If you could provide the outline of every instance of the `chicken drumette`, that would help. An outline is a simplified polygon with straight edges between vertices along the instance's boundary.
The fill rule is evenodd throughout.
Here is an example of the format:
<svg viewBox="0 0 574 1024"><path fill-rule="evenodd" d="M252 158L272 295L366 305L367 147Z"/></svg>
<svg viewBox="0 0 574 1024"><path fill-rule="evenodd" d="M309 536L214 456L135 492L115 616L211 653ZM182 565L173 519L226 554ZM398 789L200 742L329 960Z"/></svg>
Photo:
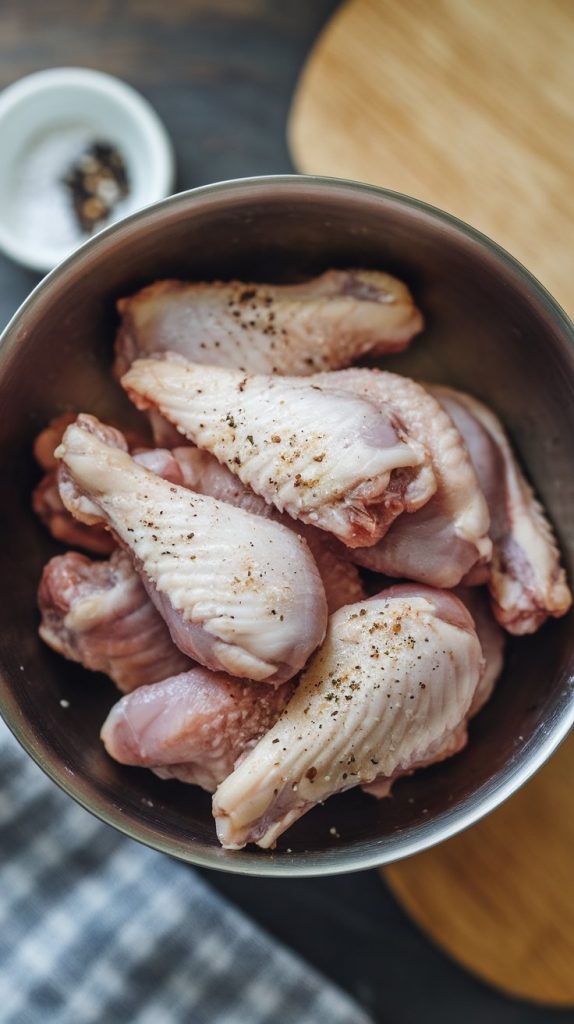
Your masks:
<svg viewBox="0 0 574 1024"><path fill-rule="evenodd" d="M104 522L131 553L148 594L166 622L173 640L183 653L214 670L277 684L296 674L324 636L327 616L326 596L316 567L305 541L282 526L166 481L137 463L127 452L125 442L120 432L99 423L95 418L83 415L68 428L56 453L66 468L59 487L63 502L76 517L87 523Z"/></svg>
<svg viewBox="0 0 574 1024"><path fill-rule="evenodd" d="M120 377L137 357L167 351L177 352L194 362L239 368L243 371L306 376L316 371L344 367L368 352L379 354L402 350L423 327L423 319L405 285L389 275L375 271L353 270L330 270L303 284L291 285L266 285L235 282L189 283L170 280L157 282L118 303L121 324L116 343L116 372Z"/></svg>
<svg viewBox="0 0 574 1024"><path fill-rule="evenodd" d="M175 358L159 360L138 360L121 380L125 389L141 408L155 407L198 446L209 451L244 483L282 512L333 534L352 547L376 543L398 515L421 507L434 493L436 482L424 444L409 437L396 417L367 398L325 388L309 379L247 375L225 368L192 364Z"/></svg>
<svg viewBox="0 0 574 1024"><path fill-rule="evenodd" d="M309 808L333 794L358 785L386 781L457 751L466 741L466 723L482 670L481 650L472 619L463 604L450 593L412 584L394 587L365 602L343 608L331 616L326 640L304 671L294 694L276 723L215 792L213 807L219 838L226 848L237 849L252 841L265 848L272 847L280 835Z"/></svg>
<svg viewBox="0 0 574 1024"><path fill-rule="evenodd" d="M74 551L52 558L44 568L38 594L38 603L42 618L39 631L42 638L52 649L89 669L107 673L121 691L126 693L139 686L155 682L188 669L192 663L173 643L166 624L152 603L127 553L118 548L109 560L96 562Z"/></svg>
<svg viewBox="0 0 574 1024"><path fill-rule="evenodd" d="M276 688L251 682L246 682L201 668L196 668L149 686L142 687L120 700L111 710L102 729L101 736L108 753L120 763L151 768L159 776L199 785L211 793L232 772L236 762L276 721L293 691L293 683L286 683Z"/></svg>
<svg viewBox="0 0 574 1024"><path fill-rule="evenodd" d="M571 606L572 598L560 560L560 553L551 527L541 506L519 467L502 424L491 410L469 395L443 387L433 387L433 392L449 414L464 439L480 480L490 511L493 554L487 577L495 616L500 624L510 632L519 635L535 632L548 617L564 615Z"/></svg>

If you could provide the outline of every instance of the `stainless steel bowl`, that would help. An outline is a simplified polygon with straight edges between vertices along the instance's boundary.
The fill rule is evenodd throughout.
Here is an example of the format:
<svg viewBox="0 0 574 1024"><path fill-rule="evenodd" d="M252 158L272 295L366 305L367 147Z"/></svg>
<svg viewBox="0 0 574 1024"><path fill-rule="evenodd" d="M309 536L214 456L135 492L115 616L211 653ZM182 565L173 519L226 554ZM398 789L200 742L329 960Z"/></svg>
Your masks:
<svg viewBox="0 0 574 1024"><path fill-rule="evenodd" d="M270 177L217 184L172 197L101 233L53 271L26 301L5 331L0 356L2 515L0 566L4 595L0 608L0 705L3 716L29 754L73 798L108 823L152 847L191 862L225 870L264 875L311 875L367 868L415 853L460 831L497 806L543 764L574 721L572 617L546 626L537 636L510 643L506 672L491 702L472 725L468 748L455 758L397 783L393 798L379 803L359 792L346 793L307 815L282 838L276 852L225 852L217 846L207 794L175 782L160 782L148 771L117 766L105 755L98 739L99 728L116 695L109 682L55 656L37 638L36 588L43 564L57 549L30 512L30 491L37 476L30 450L35 433L55 414L70 407L129 424L136 415L109 376L117 298L159 277L293 280L332 266L365 266L389 270L408 281L426 315L429 327L408 353L385 361L387 367L467 389L490 403L503 418L557 528L570 573L574 566L574 338L571 324L556 303L526 271L494 243L453 218L411 199L355 183L300 177Z"/></svg>

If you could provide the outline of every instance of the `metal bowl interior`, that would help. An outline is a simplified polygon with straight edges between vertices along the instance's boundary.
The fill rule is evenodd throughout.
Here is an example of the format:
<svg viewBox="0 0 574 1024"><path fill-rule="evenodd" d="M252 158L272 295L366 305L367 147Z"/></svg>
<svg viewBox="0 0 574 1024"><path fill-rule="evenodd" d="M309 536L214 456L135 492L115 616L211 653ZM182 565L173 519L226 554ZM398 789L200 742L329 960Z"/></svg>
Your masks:
<svg viewBox="0 0 574 1024"><path fill-rule="evenodd" d="M31 514L30 491L38 475L30 450L35 433L53 416L66 409L84 410L128 424L138 417L108 373L116 323L114 300L146 283L165 277L292 281L331 266L362 266L385 269L407 280L427 318L428 327L409 352L385 361L385 367L467 389L489 403L503 418L556 527L570 574L574 568L574 449L574 352L572 328L563 313L532 277L493 243L451 218L414 201L378 189L332 180L280 177L218 184L170 198L102 233L46 277L7 327L0 353L2 503L3 524L0 569L5 595L0 607L0 706L4 717L27 751L56 782L92 812L142 842L188 861L230 871L272 875L304 875L353 870L403 857L456 833L496 806L537 769L567 732L573 720L574 640L571 617L548 625L535 636L510 643L506 670L493 698L472 725L469 746L456 757L396 784L393 799L377 802L359 792L346 793L309 813L281 839L275 851L224 852L217 844L207 794L176 782L162 782L147 771L116 766L104 753L97 734L116 694L110 682L56 656L38 640L35 592L43 564L58 549Z"/></svg>

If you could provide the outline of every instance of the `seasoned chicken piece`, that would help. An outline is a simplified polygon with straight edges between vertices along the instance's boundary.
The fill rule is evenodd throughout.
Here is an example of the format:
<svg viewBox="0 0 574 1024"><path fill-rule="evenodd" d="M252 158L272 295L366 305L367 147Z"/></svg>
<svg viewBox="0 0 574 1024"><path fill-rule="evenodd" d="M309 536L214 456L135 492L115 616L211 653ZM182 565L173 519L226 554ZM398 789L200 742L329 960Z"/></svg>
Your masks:
<svg viewBox="0 0 574 1024"><path fill-rule="evenodd" d="M472 566L489 558L492 546L488 537L489 513L476 473L457 429L436 400L418 384L408 378L376 370L353 369L314 377L323 387L350 391L368 398L393 412L404 423L408 435L428 446L438 487L430 501L412 515L400 517L377 545L353 551L352 559L367 568L392 577L405 577L438 587L449 588L458 584Z"/></svg>
<svg viewBox="0 0 574 1024"><path fill-rule="evenodd" d="M491 610L487 592L483 588L474 587L458 587L455 591L456 596L461 600L472 616L482 651L484 663L483 669L469 713L472 718L488 701L501 674L504 666L505 634L494 618Z"/></svg>
<svg viewBox="0 0 574 1024"><path fill-rule="evenodd" d="M489 582L494 613L499 623L512 634L520 635L535 632L549 616L561 617L570 609L572 600L554 534L542 508L520 470L503 427L497 417L479 401L464 393L441 387L433 387L432 391L450 415L464 439L477 472L490 510L493 551Z"/></svg>
<svg viewBox="0 0 574 1024"><path fill-rule="evenodd" d="M173 778L198 785L211 793L232 772L236 762L276 721L292 693L293 685L289 682L277 688L239 680L201 668L194 669L139 689L121 700L112 708L101 731L101 737L110 756L122 764L149 767L162 778Z"/></svg>
<svg viewBox="0 0 574 1024"><path fill-rule="evenodd" d="M310 281L296 285L270 285L214 282L193 284L171 280L158 282L119 302L118 307L122 320L116 343L116 373L120 377L137 357L174 350L193 362L233 367L250 372L306 376L316 371L347 366L366 353L386 353L403 350L423 326L423 319L405 285L387 274L362 270L330 270Z"/></svg>
<svg viewBox="0 0 574 1024"><path fill-rule="evenodd" d="M464 740L464 728L483 667L480 646L471 617L460 601L450 593L414 585L396 586L367 601L343 608L330 617L326 640L302 674L298 687L279 719L216 791L213 806L219 839L225 848L237 849L252 841L267 849L302 814L332 794L384 777L390 779L432 760L450 744L454 751Z"/></svg>
<svg viewBox="0 0 574 1024"><path fill-rule="evenodd" d="M334 534L351 547L375 543L400 513L418 508L431 497L436 485L425 446L407 436L397 419L369 400L341 391L322 388L312 381L295 378L248 375L226 368L188 364L183 359L137 360L121 382L140 409L155 406L192 441L213 454L256 493L288 515Z"/></svg>
<svg viewBox="0 0 574 1024"><path fill-rule="evenodd" d="M479 712L490 697L503 668L504 660L505 635L492 616L486 592L478 587L457 587L454 593L471 614L482 652L482 667L478 684L467 717L469 719ZM373 782L362 787L363 791L379 799L388 797L395 781L401 776L413 774L415 770L440 762L454 755L467 744L467 718L458 729L447 735L443 746L432 752L429 756L406 771L398 770L392 778L382 776Z"/></svg>
<svg viewBox="0 0 574 1024"><path fill-rule="evenodd" d="M324 636L327 617L325 594L317 569L305 542L284 527L163 480L128 456L122 434L83 414L67 430L56 453L68 470L59 490L65 505L81 522L104 522L130 551L147 592L167 623L173 640L182 652L214 670L277 684L295 675Z"/></svg>
<svg viewBox="0 0 574 1024"><path fill-rule="evenodd" d="M262 498L247 488L224 466L217 462L214 456L198 448L186 447L170 450L151 450L134 456L138 462L165 478L199 492L241 508L253 514L274 519L305 538L318 568L325 590L329 614L344 605L361 600L365 597L365 591L357 568L349 562L341 558L332 550L320 531L292 520L289 516L279 513Z"/></svg>
<svg viewBox="0 0 574 1024"><path fill-rule="evenodd" d="M75 551L52 558L44 568L38 594L38 602L42 617L39 633L43 640L57 652L89 669L107 673L122 692L126 693L138 686L155 682L188 669L192 663L173 644L165 623L151 602L127 554L117 549L108 561L94 562Z"/></svg>

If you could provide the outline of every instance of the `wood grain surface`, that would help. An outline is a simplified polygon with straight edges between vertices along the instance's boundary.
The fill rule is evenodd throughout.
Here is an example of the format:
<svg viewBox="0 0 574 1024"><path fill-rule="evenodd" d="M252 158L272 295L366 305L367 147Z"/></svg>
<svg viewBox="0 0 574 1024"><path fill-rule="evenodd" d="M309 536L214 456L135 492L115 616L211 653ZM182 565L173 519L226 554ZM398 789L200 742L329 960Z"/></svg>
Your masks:
<svg viewBox="0 0 574 1024"><path fill-rule="evenodd" d="M547 765L528 784L498 810L467 831L436 848L385 869L384 875L404 907L437 943L470 970L504 991L548 1004L574 1006L574 740L571 736Z"/></svg>
<svg viewBox="0 0 574 1024"><path fill-rule="evenodd" d="M569 0L424 0L352 0L340 10L321 37L305 70L292 108L289 136L294 161L302 171L360 179L409 194L452 212L494 238L524 263L571 313L574 309L572 227L574 220L574 4Z"/></svg>
<svg viewBox="0 0 574 1024"><path fill-rule="evenodd" d="M479 0L352 0L341 9L323 33L304 70L292 107L289 135L293 157L300 170L364 180L414 195L456 214L492 236L528 266L570 311L574 310L572 231L574 212L574 5L568 0ZM574 1005L574 741L572 737L545 768L504 806L469 831L428 852L388 868L383 874L404 907L440 946L477 975L509 993L554 1005Z"/></svg>

